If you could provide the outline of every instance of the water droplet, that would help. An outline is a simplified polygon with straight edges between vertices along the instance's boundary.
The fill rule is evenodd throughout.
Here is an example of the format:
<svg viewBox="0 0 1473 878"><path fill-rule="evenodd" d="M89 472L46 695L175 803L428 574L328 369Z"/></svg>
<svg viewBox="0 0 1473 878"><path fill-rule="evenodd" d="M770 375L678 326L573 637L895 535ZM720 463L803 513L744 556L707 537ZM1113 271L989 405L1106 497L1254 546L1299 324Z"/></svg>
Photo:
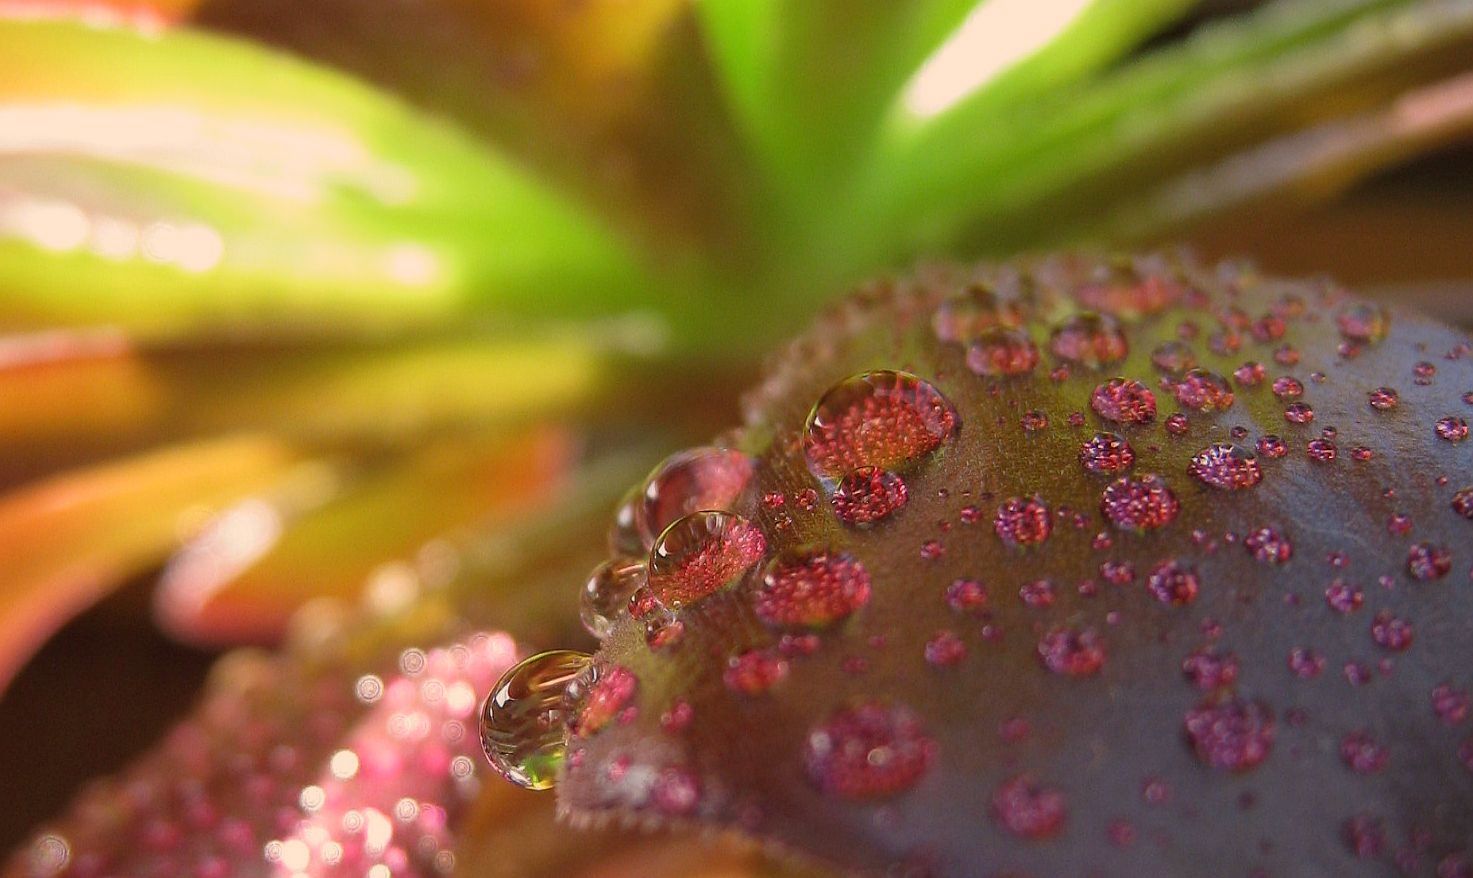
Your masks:
<svg viewBox="0 0 1473 878"><path fill-rule="evenodd" d="M908 499L908 488L900 476L876 467L861 467L845 475L835 489L831 502L838 518L846 524L857 527L865 527L883 520L904 506Z"/></svg>
<svg viewBox="0 0 1473 878"><path fill-rule="evenodd" d="M1330 462L1335 460L1339 454L1336 444L1331 440L1321 438L1312 440L1306 445L1307 453L1311 460L1319 462Z"/></svg>
<svg viewBox="0 0 1473 878"><path fill-rule="evenodd" d="M1061 360L1091 368L1100 368L1123 360L1128 354L1129 347L1125 334L1114 319L1106 315L1088 312L1076 315L1062 322L1052 331L1049 344L1051 352Z"/></svg>
<svg viewBox="0 0 1473 878"><path fill-rule="evenodd" d="M1298 424L1304 424L1313 422L1315 414L1311 406L1303 402L1294 402L1285 407L1284 417L1287 422Z"/></svg>
<svg viewBox="0 0 1473 878"><path fill-rule="evenodd" d="M997 295L993 290L982 284L971 284L959 294L948 297L937 306L932 323L936 336L943 342L965 342L1002 327L1013 327L1023 323L1024 315L1020 302L1005 299Z"/></svg>
<svg viewBox="0 0 1473 878"><path fill-rule="evenodd" d="M672 524L660 536L651 551L648 578L650 590L655 600L668 609L676 609L740 581L761 558L766 548L765 538L759 529L741 516L720 511L702 511L688 515Z"/></svg>
<svg viewBox="0 0 1473 878"><path fill-rule="evenodd" d="M969 370L978 375L990 377L1006 377L1022 375L1032 372L1039 362L1039 353L1035 344L1025 332L1017 329L997 328L982 333L967 349L966 362Z"/></svg>
<svg viewBox="0 0 1473 878"><path fill-rule="evenodd" d="M1098 385L1093 392L1090 401L1092 410L1103 419L1117 423L1142 424L1152 422L1156 415L1156 404L1154 394L1140 381L1118 377Z"/></svg>
<svg viewBox="0 0 1473 878"><path fill-rule="evenodd" d="M1281 400L1289 400L1296 399L1302 396L1304 391L1304 386L1298 379L1291 376L1283 376L1274 381L1271 388L1273 393Z"/></svg>
<svg viewBox="0 0 1473 878"><path fill-rule="evenodd" d="M1158 475L1149 474L1138 477L1122 477L1105 488L1102 497L1100 507L1106 518L1118 529L1142 531L1160 528L1174 520L1179 512L1180 504L1175 494Z"/></svg>
<svg viewBox="0 0 1473 878"><path fill-rule="evenodd" d="M1128 469L1134 463L1135 453L1129 443L1116 433L1102 432L1096 434L1080 446L1079 459L1086 471L1097 474L1114 474Z"/></svg>
<svg viewBox="0 0 1473 878"><path fill-rule="evenodd" d="M1093 628L1082 629L1061 627L1052 629L1043 635L1037 646L1038 656L1046 668L1057 674L1073 677L1091 676L1099 672L1105 661L1105 650L1103 640Z"/></svg>
<svg viewBox="0 0 1473 878"><path fill-rule="evenodd" d="M1287 445L1282 438L1274 434L1269 434L1260 438L1255 445L1257 452L1268 459L1279 459L1284 457L1288 450Z"/></svg>
<svg viewBox="0 0 1473 878"><path fill-rule="evenodd" d="M1228 381L1218 374L1202 369L1192 369L1173 384L1172 389L1177 402L1184 407L1203 412L1224 410L1232 406L1235 398Z"/></svg>
<svg viewBox="0 0 1473 878"><path fill-rule="evenodd" d="M1182 671L1187 680L1200 691L1210 692L1231 687L1237 680L1239 668L1239 661L1236 655L1230 652L1223 653L1207 648L1202 648L1191 653L1183 660Z"/></svg>
<svg viewBox="0 0 1473 878"><path fill-rule="evenodd" d="M992 818L1008 832L1024 838L1043 839L1056 835L1063 827L1067 814L1066 801L1062 791L1043 785L1029 775L1018 775L1002 783L994 792L991 805Z"/></svg>
<svg viewBox="0 0 1473 878"><path fill-rule="evenodd" d="M1169 375L1178 375L1194 368L1197 364L1196 358L1190 346L1181 341L1171 340L1163 343L1152 351L1151 360L1154 366L1160 371Z"/></svg>
<svg viewBox="0 0 1473 878"><path fill-rule="evenodd" d="M1389 329L1390 319L1388 312L1383 308L1368 304L1358 303L1344 308L1336 315L1336 322L1342 336L1350 341L1374 343L1380 341L1386 334Z"/></svg>
<svg viewBox="0 0 1473 878"><path fill-rule="evenodd" d="M1227 443L1216 443L1201 451L1192 458L1188 468L1190 474L1206 485L1223 490L1239 490L1257 485L1262 480L1262 470L1254 454L1241 446Z"/></svg>
<svg viewBox="0 0 1473 878"><path fill-rule="evenodd" d="M1469 434L1469 427L1465 418L1454 416L1440 418L1436 423L1435 431L1439 438L1449 442L1460 442L1466 440Z"/></svg>
<svg viewBox="0 0 1473 878"><path fill-rule="evenodd" d="M723 682L731 691L750 696L762 695L788 677L790 667L788 661L779 655L763 650L750 650L731 657L723 674Z"/></svg>
<svg viewBox="0 0 1473 878"><path fill-rule="evenodd" d="M966 645L954 631L942 630L934 634L926 643L923 650L925 661L935 667L942 668L954 666L966 657L968 651Z"/></svg>
<svg viewBox="0 0 1473 878"><path fill-rule="evenodd" d="M1040 497L1023 498L1013 497L1000 505L994 519L994 530L1002 540L1010 545L1033 545L1046 540L1051 532L1052 525L1050 509Z"/></svg>
<svg viewBox="0 0 1473 878"><path fill-rule="evenodd" d="M1399 403L1399 394L1395 389L1383 386L1368 392L1368 404L1374 409L1381 411L1387 411L1396 408Z"/></svg>
<svg viewBox="0 0 1473 878"><path fill-rule="evenodd" d="M1384 610L1377 613L1373 620L1371 631L1374 642L1383 649L1398 652L1408 649L1413 642L1414 632L1411 623Z"/></svg>
<svg viewBox="0 0 1473 878"><path fill-rule="evenodd" d="M1024 583L1019 589L1019 598L1026 606L1036 609L1042 609L1052 606L1055 601L1055 590L1053 582L1047 579L1037 579Z"/></svg>
<svg viewBox="0 0 1473 878"><path fill-rule="evenodd" d="M950 584L946 591L946 599L949 606L957 612L972 613L977 613L986 609L989 603L988 595L982 583L971 579L957 579Z"/></svg>
<svg viewBox="0 0 1473 878"><path fill-rule="evenodd" d="M1443 577L1451 570L1451 553L1446 547L1428 542L1421 542L1411 546L1408 551L1407 562L1408 573L1415 579L1425 581Z"/></svg>
<svg viewBox="0 0 1473 878"><path fill-rule="evenodd" d="M1266 376L1266 371L1262 364L1255 361L1247 361L1234 370L1234 377L1239 384L1245 387L1253 387L1262 383Z"/></svg>
<svg viewBox="0 0 1473 878"><path fill-rule="evenodd" d="M910 789L922 779L935 760L938 747L913 712L903 706L866 702L836 712L809 733L804 743L803 760L808 778L822 792L852 801L888 798Z"/></svg>
<svg viewBox="0 0 1473 878"><path fill-rule="evenodd" d="M1473 485L1458 490L1450 502L1451 509L1460 516L1469 520L1473 520Z"/></svg>
<svg viewBox="0 0 1473 878"><path fill-rule="evenodd" d="M1036 409L1032 409L1025 412L1020 419L1020 425L1025 431L1034 432L1048 428L1049 422L1047 413Z"/></svg>
<svg viewBox="0 0 1473 878"><path fill-rule="evenodd" d="M1290 652L1288 658L1288 666L1295 675L1303 679L1313 679L1321 674L1325 666L1325 658L1314 650L1302 647L1295 647Z"/></svg>
<svg viewBox="0 0 1473 878"><path fill-rule="evenodd" d="M537 654L517 663L502 676L484 702L480 719L480 737L485 754L495 770L512 783L528 789L541 790L553 787L566 753L567 724L571 710L566 691L576 678L591 666L591 656L581 652L561 650Z"/></svg>
<svg viewBox="0 0 1473 878"><path fill-rule="evenodd" d="M916 463L935 451L957 429L957 415L948 401L929 383L909 373L893 371L871 371L847 379L828 390L810 412L803 434L804 449L809 468L819 479L836 480L858 468L871 466L897 471Z"/></svg>
<svg viewBox="0 0 1473 878"><path fill-rule="evenodd" d="M774 560L767 569L762 586L754 598L755 613L766 623L779 628L798 627L821 628L840 623L869 602L871 591L870 576L862 564L850 554L819 550L792 551Z"/></svg>
<svg viewBox="0 0 1473 878"><path fill-rule="evenodd" d="M1276 728L1272 710L1262 702L1231 698L1225 700L1204 702L1187 713L1184 722L1185 733L1198 759L1208 767L1235 772L1247 771L1259 765L1270 753L1275 736Z"/></svg>
<svg viewBox="0 0 1473 878"><path fill-rule="evenodd" d="M646 570L644 562L635 559L619 557L602 563L591 574L580 594L580 620L587 631L600 641L609 635L618 616L627 610L629 602L636 590L644 585Z"/></svg>
<svg viewBox="0 0 1473 878"><path fill-rule="evenodd" d="M1147 588L1156 599L1162 603L1178 606L1188 604L1195 600L1199 590L1199 578L1195 569L1189 565L1174 559L1169 559L1157 564L1151 571L1147 580Z"/></svg>
<svg viewBox="0 0 1473 878"><path fill-rule="evenodd" d="M1466 690L1456 688L1448 684L1438 684L1431 692L1431 702L1434 713L1443 724L1449 726L1461 724L1468 718L1470 710L1470 696Z"/></svg>
<svg viewBox="0 0 1473 878"><path fill-rule="evenodd" d="M1274 528L1260 528L1244 539L1244 546L1255 559L1264 563L1281 564L1285 563L1292 557L1293 547L1289 539Z"/></svg>
<svg viewBox="0 0 1473 878"><path fill-rule="evenodd" d="M1360 609L1364 602L1364 594L1361 588L1345 581L1337 578L1326 587L1325 596L1327 606L1338 613L1347 614Z"/></svg>
<svg viewBox="0 0 1473 878"><path fill-rule="evenodd" d="M1384 768L1389 760L1389 751L1365 730L1355 730L1342 737L1339 750L1342 761L1355 772L1362 774L1370 774L1379 772Z"/></svg>
<svg viewBox="0 0 1473 878"><path fill-rule="evenodd" d="M637 514L637 523L645 545L649 545L673 522L694 512L706 510L740 511L743 498L752 482L755 465L753 459L739 451L720 448L697 448L678 452L662 462L646 480Z"/></svg>

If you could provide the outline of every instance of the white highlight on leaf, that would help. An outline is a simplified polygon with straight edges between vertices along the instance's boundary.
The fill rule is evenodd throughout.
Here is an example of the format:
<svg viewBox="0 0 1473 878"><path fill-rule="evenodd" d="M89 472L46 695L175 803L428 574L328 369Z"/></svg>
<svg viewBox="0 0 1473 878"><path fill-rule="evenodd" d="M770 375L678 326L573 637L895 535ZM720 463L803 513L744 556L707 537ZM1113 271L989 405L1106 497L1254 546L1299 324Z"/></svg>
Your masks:
<svg viewBox="0 0 1473 878"><path fill-rule="evenodd" d="M940 114L984 86L999 74L1045 47L1065 31L1095 0L983 0L951 36L925 63L906 88L902 101L908 111L918 117L926 118Z"/></svg>

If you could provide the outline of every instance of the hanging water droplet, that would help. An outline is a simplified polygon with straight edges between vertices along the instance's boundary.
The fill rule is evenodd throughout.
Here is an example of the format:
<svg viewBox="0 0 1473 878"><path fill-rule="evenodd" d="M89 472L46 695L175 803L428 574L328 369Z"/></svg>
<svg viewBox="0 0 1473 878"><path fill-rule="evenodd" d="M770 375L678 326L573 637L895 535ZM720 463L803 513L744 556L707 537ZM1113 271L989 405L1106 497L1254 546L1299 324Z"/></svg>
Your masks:
<svg viewBox="0 0 1473 878"><path fill-rule="evenodd" d="M480 718L480 735L484 752L493 767L510 782L526 789L543 790L553 787L566 753L567 735L566 724L572 713L566 692L575 679L591 666L591 655L577 651L557 650L534 655L516 664L502 676L484 702Z"/></svg>
<svg viewBox="0 0 1473 878"><path fill-rule="evenodd" d="M953 407L933 385L914 375L897 371L882 370L863 373L841 382L827 391L810 412L803 433L804 451L810 470L819 478L831 482L858 468L871 466L894 471L906 469L932 453L955 431L959 420Z"/></svg>
<svg viewBox="0 0 1473 878"><path fill-rule="evenodd" d="M744 500L753 480L755 461L743 452L725 448L703 447L678 452L662 462L646 480L635 519L646 546L676 520L691 513L704 510L744 511Z"/></svg>
<svg viewBox="0 0 1473 878"><path fill-rule="evenodd" d="M743 517L732 513L708 510L693 513L674 522L660 536L651 551L648 573L649 588L655 600L663 607L674 610L737 582L760 560L766 548L766 541L761 530Z"/></svg>
<svg viewBox="0 0 1473 878"><path fill-rule="evenodd" d="M606 638L611 631L618 616L627 610L631 596L645 583L646 569L644 562L632 558L618 557L601 564L591 573L580 595L580 620L587 631L599 640Z"/></svg>

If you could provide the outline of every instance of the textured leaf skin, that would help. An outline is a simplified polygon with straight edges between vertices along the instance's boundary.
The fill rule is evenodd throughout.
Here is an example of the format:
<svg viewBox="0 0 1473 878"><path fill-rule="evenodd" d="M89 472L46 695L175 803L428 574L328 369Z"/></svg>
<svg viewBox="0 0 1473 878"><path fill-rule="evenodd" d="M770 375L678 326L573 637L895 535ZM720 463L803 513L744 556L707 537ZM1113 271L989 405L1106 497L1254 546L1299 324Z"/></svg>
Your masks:
<svg viewBox="0 0 1473 878"><path fill-rule="evenodd" d="M1061 256L1010 267L931 268L903 281L877 283L845 302L775 359L770 375L748 398L746 426L726 440L758 459L752 497L782 493L782 506L755 500L739 510L761 526L769 556L814 543L858 557L873 578L870 602L840 626L820 632L814 654L789 657L789 673L762 695L737 695L723 681L729 657L778 642L752 609L760 574L680 610L685 636L661 651L647 645L643 623L623 616L595 660L630 670L638 683L619 721L576 739L558 796L561 810L582 826L618 816L736 826L791 851L864 873L967 875L1379 875L1400 864L1413 874L1462 874L1473 832L1473 774L1458 751L1473 729L1465 716L1433 703L1437 686L1463 693L1472 684L1473 524L1449 506L1473 478L1473 442L1441 439L1435 421L1473 414L1463 398L1473 387L1467 338L1411 313L1394 313L1384 341L1352 344L1337 331L1337 315L1356 302L1329 281L1279 282L1238 266L1203 268L1174 258L1106 261ZM833 383L869 369L905 369L931 382L955 405L961 426L933 455L905 473L910 502L888 519L864 531L841 525L804 460L800 433L810 408ZM934 761L911 787L860 803L821 793L804 763L803 744L816 724L859 699L908 705L936 746ZM1034 289L1017 301L1043 360L1031 375L993 380L969 372L961 345L938 342L931 325L939 303L978 282L995 289ZM1181 502L1176 520L1145 534L1113 529L1098 510L1110 477L1087 474L1077 460L1081 443L1104 428L1124 435L1137 453L1130 475L1160 474ZM1055 381L1048 328L1078 309L1082 287L1095 306L1116 311L1126 329L1130 356L1099 371L1079 367ZM1200 366L1227 377L1236 400L1222 412L1189 412L1185 435L1169 435L1162 422L1179 409L1150 356L1191 322L1198 330L1187 342ZM1198 749L1240 770L1212 767L1190 747L1184 720L1198 705L1260 702L1272 714L1273 736L1256 767L1207 743ZM1216 441L1252 444L1270 432L1285 439L1286 457L1259 455L1262 483L1236 492L1211 489L1188 475L1189 458ZM1107 425L1090 408L1093 388L1117 375L1140 379L1155 393L1160 413L1150 425ZM1031 548L1008 547L992 532L993 513L1006 498L1037 495L1055 512L1052 536ZM1039 644L1056 627L1095 630L1105 646L1103 665L1086 677L1049 672ZM1063 795L1059 820L1031 838L998 792L1019 774ZM1157 600L1146 584L1149 570L1167 558L1194 566L1201 586L1194 601L1177 607ZM1182 662L1203 646L1237 656L1236 679L1208 694L1187 680ZM1289 423L1271 384L1285 374L1301 379L1314 422ZM1274 528L1292 541L1292 557L1278 565L1257 561L1244 543L1259 528ZM1425 541L1448 551L1450 571L1425 581L1409 575L1408 548ZM985 584L987 614L958 614L944 598L948 585L962 576ZM674 803L658 799L645 767L686 772L699 795ZM941 668L925 660L925 645L941 630L954 632L967 649L961 661ZM1382 611L1413 625L1414 641L1400 652L1371 632ZM1362 589L1363 607L1342 614L1325 593L1337 577ZM1028 607L1019 587L1045 577L1055 584L1052 606ZM1289 667L1296 646L1323 656L1323 673L1306 679ZM1311 460L1307 444L1333 425L1338 459ZM1215 354L1208 339L1240 323L1241 351ZM1283 337L1261 342L1252 331L1262 316L1283 315ZM1099 572L1104 561L1133 563L1134 580L1112 585ZM1157 313L1139 313L1151 290L1174 289L1177 303ZM1400 391L1394 410L1373 410L1367 393L1384 384ZM1266 379L1249 387L1230 377L1247 360L1263 363ZM690 723L673 733L662 720L679 698L690 704ZM1031 408L1048 413L1048 428L1024 431L1019 418ZM1299 354L1293 367L1274 360L1281 347ZM1359 731L1386 752L1354 747ZM1419 362L1433 364L1436 376L1416 381ZM1357 857L1352 841L1382 838ZM1410 517L1406 533L1390 525L1397 512ZM1352 686L1346 665L1370 678Z"/></svg>

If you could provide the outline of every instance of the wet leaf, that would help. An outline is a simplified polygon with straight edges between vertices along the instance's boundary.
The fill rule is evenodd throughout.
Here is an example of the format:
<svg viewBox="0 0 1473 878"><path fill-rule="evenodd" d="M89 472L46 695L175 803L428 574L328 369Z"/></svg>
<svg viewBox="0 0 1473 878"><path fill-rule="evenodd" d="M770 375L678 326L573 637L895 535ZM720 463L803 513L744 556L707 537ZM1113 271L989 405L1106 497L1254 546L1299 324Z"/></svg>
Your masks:
<svg viewBox="0 0 1473 878"><path fill-rule="evenodd" d="M556 794L577 822L618 817L733 827L861 873L928 869L937 874L1193 873L1207 857L1223 872L1316 870L1339 874L1408 857L1447 870L1466 860L1473 773L1467 771L1470 553L1473 345L1466 336L1413 314L1363 303L1332 283L1278 281L1241 266L1202 267L1168 258L1098 260L1063 256L1006 266L934 267L845 303L789 348L749 398L746 428L725 440L752 459L735 481L728 451L677 459L642 485L640 515L676 520L655 539L614 542L621 554L649 552L648 573L594 656L595 680L569 722L569 758Z"/></svg>

